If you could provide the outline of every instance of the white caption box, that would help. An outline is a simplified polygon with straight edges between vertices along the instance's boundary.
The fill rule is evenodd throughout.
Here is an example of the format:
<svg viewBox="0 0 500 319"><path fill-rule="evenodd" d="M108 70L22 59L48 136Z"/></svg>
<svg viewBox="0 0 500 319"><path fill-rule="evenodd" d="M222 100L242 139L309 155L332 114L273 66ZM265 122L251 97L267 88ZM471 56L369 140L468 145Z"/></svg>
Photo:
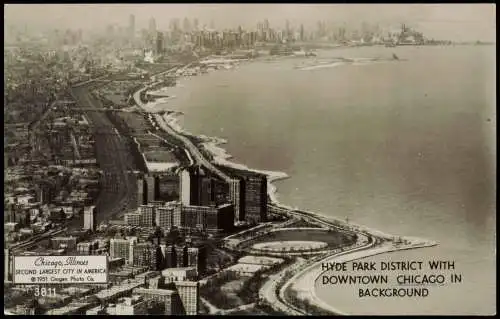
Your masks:
<svg viewBox="0 0 500 319"><path fill-rule="evenodd" d="M13 266L13 282L16 284L77 284L108 283L108 269L107 256L14 256Z"/></svg>

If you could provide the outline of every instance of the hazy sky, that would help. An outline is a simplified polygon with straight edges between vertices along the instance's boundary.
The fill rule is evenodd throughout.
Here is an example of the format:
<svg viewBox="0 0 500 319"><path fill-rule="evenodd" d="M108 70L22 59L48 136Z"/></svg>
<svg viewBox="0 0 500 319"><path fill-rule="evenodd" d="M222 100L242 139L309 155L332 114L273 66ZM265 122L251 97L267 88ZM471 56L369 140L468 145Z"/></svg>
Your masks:
<svg viewBox="0 0 500 319"><path fill-rule="evenodd" d="M135 15L137 28L146 28L148 19L155 17L159 29L167 29L171 18L198 18L201 24L209 24L212 19L218 28L242 26L247 27L255 27L258 22L266 18L270 21L271 26L283 26L286 19L297 25L303 22L306 27L315 27L316 21L325 20L358 25L363 21L370 22L386 22L398 24L404 22L416 27L427 36L441 39L462 40L496 40L496 9L494 4L295 4L73 4L7 4L5 10L5 20L7 24L26 24L30 27L71 28L102 28L109 24L127 25L130 13Z"/></svg>

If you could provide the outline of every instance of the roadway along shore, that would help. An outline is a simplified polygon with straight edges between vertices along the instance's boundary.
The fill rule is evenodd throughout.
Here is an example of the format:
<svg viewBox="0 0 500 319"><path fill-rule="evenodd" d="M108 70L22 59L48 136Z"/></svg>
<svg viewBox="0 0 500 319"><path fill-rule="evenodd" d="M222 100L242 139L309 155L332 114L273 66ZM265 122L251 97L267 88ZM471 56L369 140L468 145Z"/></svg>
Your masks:
<svg viewBox="0 0 500 319"><path fill-rule="evenodd" d="M402 238L402 242L396 242L393 236L369 228L338 220L331 221L326 217L310 212L299 211L283 205L276 201L271 200L272 204L285 211L287 215L313 220L322 224L328 228L334 228L338 231L356 234L358 239L355 245L351 246L348 250L336 253L332 253L317 257L307 261L300 261L285 269L277 275L270 276L260 291L261 297L265 299L277 310L293 315L304 315L305 312L287 301L285 291L291 289L308 292L303 298L309 299L312 304L336 314L342 314L342 312L326 304L316 296L314 284L322 272L321 264L324 262L341 261L345 262L392 251L428 247L436 245L437 243L416 238ZM197 163L202 165L221 177L227 182L231 182L230 178L222 172L203 156L199 150L189 139L172 128L162 116L148 111L148 106L140 100L140 93L161 82L156 82L137 91L133 96L135 101L148 115L150 119L154 119L160 128L171 136L181 141ZM287 270L298 271L280 287L278 282ZM280 290L276 296L276 289Z"/></svg>

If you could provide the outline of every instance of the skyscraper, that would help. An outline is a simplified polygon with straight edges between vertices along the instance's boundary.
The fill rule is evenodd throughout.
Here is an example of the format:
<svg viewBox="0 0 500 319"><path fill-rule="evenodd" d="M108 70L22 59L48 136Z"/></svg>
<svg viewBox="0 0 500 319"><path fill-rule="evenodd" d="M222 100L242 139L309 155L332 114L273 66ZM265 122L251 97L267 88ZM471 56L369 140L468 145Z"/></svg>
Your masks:
<svg viewBox="0 0 500 319"><path fill-rule="evenodd" d="M84 224L83 228L86 229L93 231L95 230L96 226L96 220L95 215L96 213L95 206L84 207Z"/></svg>
<svg viewBox="0 0 500 319"><path fill-rule="evenodd" d="M188 18L186 16L183 21L183 31L185 32L189 32L193 31L191 29L191 24Z"/></svg>
<svg viewBox="0 0 500 319"><path fill-rule="evenodd" d="M164 34L161 32L156 32L156 35L154 41L154 53L155 55L159 55L163 54L164 50Z"/></svg>
<svg viewBox="0 0 500 319"><path fill-rule="evenodd" d="M154 201L155 199L155 195L156 191L155 186L155 177L150 175L145 178L146 182L146 187L147 191L146 196L146 202Z"/></svg>
<svg viewBox="0 0 500 319"><path fill-rule="evenodd" d="M141 205L146 204L144 193L145 183L144 179L142 177L138 177L137 182L137 207Z"/></svg>
<svg viewBox="0 0 500 319"><path fill-rule="evenodd" d="M135 17L132 13L129 17L129 36L132 38L134 38L135 34Z"/></svg>
<svg viewBox="0 0 500 319"><path fill-rule="evenodd" d="M185 169L181 171L180 176L180 193L181 203L184 205L190 205L191 197L191 176L189 170Z"/></svg>
<svg viewBox="0 0 500 319"><path fill-rule="evenodd" d="M156 30L157 30L156 21L154 17L151 17L149 21L149 30L150 34L155 34Z"/></svg>

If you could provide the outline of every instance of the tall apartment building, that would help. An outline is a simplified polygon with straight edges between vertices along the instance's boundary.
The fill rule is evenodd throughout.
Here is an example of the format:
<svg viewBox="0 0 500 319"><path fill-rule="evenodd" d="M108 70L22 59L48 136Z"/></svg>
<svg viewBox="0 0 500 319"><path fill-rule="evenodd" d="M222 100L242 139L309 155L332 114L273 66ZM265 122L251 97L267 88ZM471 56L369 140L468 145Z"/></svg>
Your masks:
<svg viewBox="0 0 500 319"><path fill-rule="evenodd" d="M262 222L267 220L267 205L268 201L267 186L267 176L263 174L237 169L230 167L220 166L221 170L228 173L233 179L231 190L234 201L238 203L239 207L235 209L235 221L246 221L252 223Z"/></svg>
<svg viewBox="0 0 500 319"><path fill-rule="evenodd" d="M191 203L191 192L192 184L193 183L191 175L189 169L185 169L180 172L180 195L181 203L184 205L190 205Z"/></svg>
<svg viewBox="0 0 500 319"><path fill-rule="evenodd" d="M156 226L157 226L165 230L171 229L173 225L174 227L174 207L162 206L164 207L158 207L156 208L155 219Z"/></svg>
<svg viewBox="0 0 500 319"><path fill-rule="evenodd" d="M152 270L157 270L161 256L159 253L159 247L150 243L139 243L134 246L133 252L133 265L141 267L147 267Z"/></svg>
<svg viewBox="0 0 500 319"><path fill-rule="evenodd" d="M84 223L83 228L86 229L93 231L96 229L96 211L95 206L84 207Z"/></svg>
<svg viewBox="0 0 500 319"><path fill-rule="evenodd" d="M233 204L224 204L219 206L212 205L210 206L191 206L183 205L181 208L183 218L180 224L173 224L176 226L185 231L191 231L198 230L203 232L214 233L229 231L233 228L234 214Z"/></svg>
<svg viewBox="0 0 500 319"><path fill-rule="evenodd" d="M245 209L243 208L242 210L242 205L244 208L244 189L243 185L238 178L232 178L229 187L229 195L232 200L232 202L234 209L234 223L238 222L239 221L241 217L241 212Z"/></svg>
<svg viewBox="0 0 500 319"><path fill-rule="evenodd" d="M146 183L146 190L147 188L146 197L146 203L156 200L156 184L155 177L151 175L147 175L145 179Z"/></svg>
<svg viewBox="0 0 500 319"><path fill-rule="evenodd" d="M139 205L140 219L140 226L143 227L151 227L154 225L155 219L155 206L151 205L141 205L140 207Z"/></svg>
<svg viewBox="0 0 500 319"><path fill-rule="evenodd" d="M115 238L110 240L110 247L109 251L112 258L124 258L126 264L133 264L134 260L134 247L137 241L137 240L133 238L129 239L121 239Z"/></svg>
<svg viewBox="0 0 500 319"><path fill-rule="evenodd" d="M146 183L144 179L142 177L138 177L137 182L137 207L144 204L148 204L147 203L144 192Z"/></svg>
<svg viewBox="0 0 500 319"><path fill-rule="evenodd" d="M207 258L206 249L204 246L200 246L196 247L188 247L187 252L187 267L195 267L198 273L204 273L206 269L206 262Z"/></svg>
<svg viewBox="0 0 500 319"><path fill-rule="evenodd" d="M244 215L242 219L248 222L255 223L263 222L267 221L267 205L268 201L267 186L267 177L264 175L260 175L252 174L244 177L245 189L245 204Z"/></svg>

